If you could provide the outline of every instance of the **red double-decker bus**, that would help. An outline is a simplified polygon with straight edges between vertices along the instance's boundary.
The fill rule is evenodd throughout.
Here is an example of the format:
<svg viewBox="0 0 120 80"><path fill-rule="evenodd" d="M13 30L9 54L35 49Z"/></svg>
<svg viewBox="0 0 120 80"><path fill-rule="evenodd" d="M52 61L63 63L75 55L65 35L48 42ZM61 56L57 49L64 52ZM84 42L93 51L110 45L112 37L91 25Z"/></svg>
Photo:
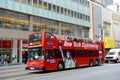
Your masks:
<svg viewBox="0 0 120 80"><path fill-rule="evenodd" d="M84 66L89 66L100 65L104 63L104 45L102 41L96 41L98 42L92 41L91 41L80 39L75 38L73 39L69 37L63 37L57 36L57 38L54 34L47 32L43 31L41 32L33 32L33 33L29 35L28 50L28 59L26 67L26 69L31 70L61 70L70 68L74 68Z"/></svg>

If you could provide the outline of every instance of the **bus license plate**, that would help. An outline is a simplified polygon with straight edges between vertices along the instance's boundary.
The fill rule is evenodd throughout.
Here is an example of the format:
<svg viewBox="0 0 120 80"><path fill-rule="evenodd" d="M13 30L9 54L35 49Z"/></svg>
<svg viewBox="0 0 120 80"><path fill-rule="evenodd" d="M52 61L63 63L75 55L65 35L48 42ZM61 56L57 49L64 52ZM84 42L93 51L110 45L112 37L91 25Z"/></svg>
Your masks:
<svg viewBox="0 0 120 80"><path fill-rule="evenodd" d="M34 70L33 66L32 68L31 66L30 70Z"/></svg>

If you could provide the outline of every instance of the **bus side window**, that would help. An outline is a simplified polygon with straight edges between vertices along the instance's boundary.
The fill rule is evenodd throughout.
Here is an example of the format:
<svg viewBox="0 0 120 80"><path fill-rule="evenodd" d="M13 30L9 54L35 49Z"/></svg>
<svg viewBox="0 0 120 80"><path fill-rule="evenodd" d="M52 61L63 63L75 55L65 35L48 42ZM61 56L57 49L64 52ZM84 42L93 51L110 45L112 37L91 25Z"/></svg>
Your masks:
<svg viewBox="0 0 120 80"><path fill-rule="evenodd" d="M46 33L46 38L51 38L50 34Z"/></svg>
<svg viewBox="0 0 120 80"><path fill-rule="evenodd" d="M54 58L54 54L53 50L47 50L46 53L46 57L47 59L51 59Z"/></svg>
<svg viewBox="0 0 120 80"><path fill-rule="evenodd" d="M51 35L53 34L47 33L46 34L46 38L56 39L55 38L55 36Z"/></svg>

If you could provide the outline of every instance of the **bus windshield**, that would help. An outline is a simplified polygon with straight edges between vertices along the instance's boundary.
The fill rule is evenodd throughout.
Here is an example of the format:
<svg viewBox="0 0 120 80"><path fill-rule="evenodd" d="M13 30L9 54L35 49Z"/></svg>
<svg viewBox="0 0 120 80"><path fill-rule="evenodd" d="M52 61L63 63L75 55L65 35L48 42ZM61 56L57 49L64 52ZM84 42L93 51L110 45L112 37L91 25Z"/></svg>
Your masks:
<svg viewBox="0 0 120 80"><path fill-rule="evenodd" d="M33 34L29 36L29 40L30 44L37 45L39 45L42 41L42 34Z"/></svg>
<svg viewBox="0 0 120 80"><path fill-rule="evenodd" d="M28 55L28 59L31 60L39 60L44 59L43 50L43 48L31 48L27 50L29 51Z"/></svg>

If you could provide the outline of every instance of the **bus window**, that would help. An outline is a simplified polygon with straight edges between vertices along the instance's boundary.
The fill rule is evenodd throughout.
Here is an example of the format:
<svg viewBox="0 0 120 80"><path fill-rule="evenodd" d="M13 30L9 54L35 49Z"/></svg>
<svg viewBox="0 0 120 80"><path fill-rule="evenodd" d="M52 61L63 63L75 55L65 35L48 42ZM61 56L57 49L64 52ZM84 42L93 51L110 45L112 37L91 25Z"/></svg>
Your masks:
<svg viewBox="0 0 120 80"><path fill-rule="evenodd" d="M56 39L55 36L49 33L46 33L46 38Z"/></svg>
<svg viewBox="0 0 120 80"><path fill-rule="evenodd" d="M46 57L47 59L51 59L54 58L54 54L53 50L47 50L46 53Z"/></svg>
<svg viewBox="0 0 120 80"><path fill-rule="evenodd" d="M42 41L42 35L40 34L34 34L30 35L29 39L30 43L37 41Z"/></svg>
<svg viewBox="0 0 120 80"><path fill-rule="evenodd" d="M42 48L31 48L27 50L29 51L28 58L30 60L39 60L44 59L43 51Z"/></svg>

